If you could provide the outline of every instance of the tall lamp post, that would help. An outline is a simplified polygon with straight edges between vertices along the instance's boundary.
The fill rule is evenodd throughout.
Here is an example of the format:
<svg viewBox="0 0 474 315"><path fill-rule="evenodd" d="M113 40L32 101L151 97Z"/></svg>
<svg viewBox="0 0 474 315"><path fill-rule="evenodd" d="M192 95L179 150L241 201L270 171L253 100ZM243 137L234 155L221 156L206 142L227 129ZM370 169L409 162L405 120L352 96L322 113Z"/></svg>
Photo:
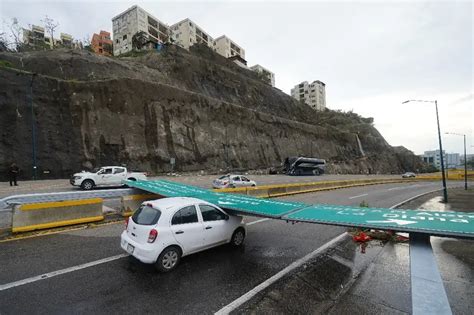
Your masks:
<svg viewBox="0 0 474 315"><path fill-rule="evenodd" d="M442 145L440 126L439 119L438 111L437 100L432 101L424 100L408 100L401 103L404 104L410 102L422 102L433 103L435 104L436 114L438 132L439 144L440 156L441 166L442 178L443 188L444 200L442 200L446 203L448 202L448 198L446 182L445 170L444 165L444 161Z"/></svg>
<svg viewBox="0 0 474 315"><path fill-rule="evenodd" d="M32 73L30 84L29 103L31 111L31 118L32 140L32 159L33 165L32 169L33 173L33 179L36 180L37 178L37 166L36 145L36 135L35 116L33 104L33 81L36 75L36 73Z"/></svg>
<svg viewBox="0 0 474 315"><path fill-rule="evenodd" d="M463 136L464 140L464 166L465 174L464 179L465 177L465 181L464 186L466 191L467 189L467 163L466 146L466 136L465 134L461 134L457 133L446 132L445 134L454 135Z"/></svg>

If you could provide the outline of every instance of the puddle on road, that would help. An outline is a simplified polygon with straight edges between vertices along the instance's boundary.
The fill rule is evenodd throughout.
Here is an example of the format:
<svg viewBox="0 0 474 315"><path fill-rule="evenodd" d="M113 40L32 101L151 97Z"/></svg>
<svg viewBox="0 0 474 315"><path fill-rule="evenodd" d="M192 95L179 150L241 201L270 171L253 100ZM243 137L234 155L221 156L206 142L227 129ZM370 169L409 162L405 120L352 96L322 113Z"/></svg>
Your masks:
<svg viewBox="0 0 474 315"><path fill-rule="evenodd" d="M448 204L443 203L443 197L441 196L437 196L427 201L421 205L418 209L421 210L443 211L447 211L451 210L450 205Z"/></svg>

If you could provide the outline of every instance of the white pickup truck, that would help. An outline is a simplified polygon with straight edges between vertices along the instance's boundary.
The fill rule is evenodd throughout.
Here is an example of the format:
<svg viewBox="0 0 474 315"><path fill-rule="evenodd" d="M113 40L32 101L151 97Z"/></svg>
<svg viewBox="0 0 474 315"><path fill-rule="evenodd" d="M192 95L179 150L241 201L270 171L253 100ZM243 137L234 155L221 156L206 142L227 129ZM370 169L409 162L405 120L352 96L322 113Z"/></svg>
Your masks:
<svg viewBox="0 0 474 315"><path fill-rule="evenodd" d="M141 172L128 172L127 168L118 166L105 166L90 172L83 171L79 173L75 173L70 180L71 185L80 187L85 190L90 190L95 187L116 186L123 186L123 180L146 180L146 174Z"/></svg>

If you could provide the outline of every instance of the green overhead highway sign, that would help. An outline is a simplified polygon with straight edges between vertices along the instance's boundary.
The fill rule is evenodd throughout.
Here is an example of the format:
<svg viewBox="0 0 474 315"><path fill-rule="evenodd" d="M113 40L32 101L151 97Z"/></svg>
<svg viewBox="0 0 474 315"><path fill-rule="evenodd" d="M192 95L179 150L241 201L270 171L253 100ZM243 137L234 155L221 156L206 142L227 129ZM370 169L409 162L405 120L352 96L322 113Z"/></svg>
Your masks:
<svg viewBox="0 0 474 315"><path fill-rule="evenodd" d="M366 208L321 204L310 205L302 203L258 198L244 195L223 193L216 192L193 186L161 180L159 181L126 181L128 186L137 188L166 197L195 197L215 204L227 210L235 211L244 214L275 218L285 220L355 227L423 233L432 235L474 238L474 212L457 212L449 211L443 212L388 209L382 208Z"/></svg>
<svg viewBox="0 0 474 315"><path fill-rule="evenodd" d="M387 230L387 229L399 231L414 232L424 232L433 235L474 237L474 213L454 212L450 211L448 212L404 210L377 208L339 207L320 205L314 205L281 217L286 220L347 226L354 227L363 227Z"/></svg>
<svg viewBox="0 0 474 315"><path fill-rule="evenodd" d="M126 181L128 186L137 188L167 197L192 197L199 198L218 205L223 208L250 214L278 218L283 215L297 209L301 209L307 206L307 204L296 202L290 202L273 200L250 197L245 195L221 193L208 190L193 186L167 181L161 180L159 181Z"/></svg>

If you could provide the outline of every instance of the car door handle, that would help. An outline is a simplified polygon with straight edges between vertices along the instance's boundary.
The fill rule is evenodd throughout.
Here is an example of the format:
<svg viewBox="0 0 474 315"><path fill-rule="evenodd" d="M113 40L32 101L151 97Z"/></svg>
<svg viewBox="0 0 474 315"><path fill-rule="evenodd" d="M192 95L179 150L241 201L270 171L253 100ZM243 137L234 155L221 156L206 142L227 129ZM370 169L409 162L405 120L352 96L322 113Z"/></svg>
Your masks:
<svg viewBox="0 0 474 315"><path fill-rule="evenodd" d="M179 231L175 232L175 234L182 234L185 232L183 231Z"/></svg>
<svg viewBox="0 0 474 315"><path fill-rule="evenodd" d="M204 228L207 229L205 230L212 229L212 227L210 226L208 226Z"/></svg>

